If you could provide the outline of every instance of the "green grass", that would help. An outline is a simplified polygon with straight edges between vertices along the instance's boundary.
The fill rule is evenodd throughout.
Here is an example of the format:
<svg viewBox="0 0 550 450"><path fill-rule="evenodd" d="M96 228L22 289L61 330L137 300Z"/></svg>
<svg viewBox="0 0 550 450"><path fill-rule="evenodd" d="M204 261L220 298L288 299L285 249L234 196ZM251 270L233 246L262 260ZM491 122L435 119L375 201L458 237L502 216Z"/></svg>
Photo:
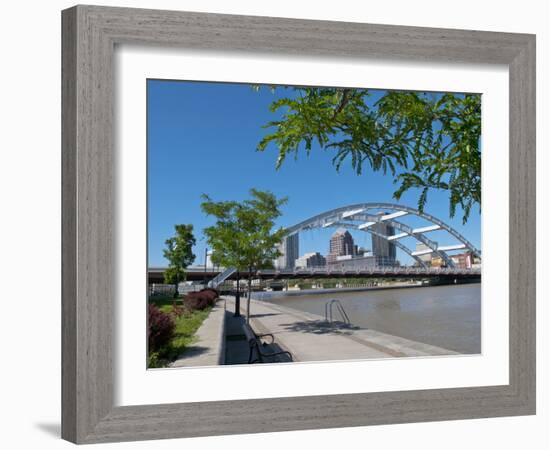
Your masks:
<svg viewBox="0 0 550 450"><path fill-rule="evenodd" d="M181 305L181 295L177 299L174 299L173 295L155 295L149 297L149 303L156 305L158 307L165 312L171 312L171 307L174 301L175 300ZM166 307L170 307L169 310L166 310Z"/></svg>
<svg viewBox="0 0 550 450"><path fill-rule="evenodd" d="M156 352L151 352L148 359L148 368L156 368L165 367L183 353L190 346L197 340L195 333L208 316L212 308L208 307L203 310L197 310L190 312L186 312L175 320L176 325L174 336L170 342ZM172 305L173 299L169 297L169 302L161 305L154 303L164 312L168 313L172 312Z"/></svg>

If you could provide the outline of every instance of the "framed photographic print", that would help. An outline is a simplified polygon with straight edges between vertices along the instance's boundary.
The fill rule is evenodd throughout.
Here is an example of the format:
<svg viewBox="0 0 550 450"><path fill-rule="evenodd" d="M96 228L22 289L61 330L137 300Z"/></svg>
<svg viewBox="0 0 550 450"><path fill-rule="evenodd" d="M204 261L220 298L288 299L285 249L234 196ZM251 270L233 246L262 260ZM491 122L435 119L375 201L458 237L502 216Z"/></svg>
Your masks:
<svg viewBox="0 0 550 450"><path fill-rule="evenodd" d="M63 438L83 443L247 433L530 414L535 414L535 44L533 35L86 6L63 10Z"/></svg>

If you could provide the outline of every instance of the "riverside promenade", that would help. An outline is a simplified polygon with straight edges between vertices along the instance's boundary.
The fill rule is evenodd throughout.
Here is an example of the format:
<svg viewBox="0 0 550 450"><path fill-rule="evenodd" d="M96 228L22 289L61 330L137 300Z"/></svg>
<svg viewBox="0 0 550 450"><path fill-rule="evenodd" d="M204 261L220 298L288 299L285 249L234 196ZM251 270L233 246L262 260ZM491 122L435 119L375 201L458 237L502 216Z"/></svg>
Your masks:
<svg viewBox="0 0 550 450"><path fill-rule="evenodd" d="M450 350L406 339L369 329L354 327L353 322L351 327L339 322L328 323L321 316L269 303L269 302L251 299L251 307L250 325L257 334L270 333L274 335L277 348L291 352L294 361L316 361L408 357L420 357L458 354ZM248 346L242 343L237 347L231 343L237 339L227 339L226 364L247 362L242 353L248 351ZM226 296L226 334L232 333L235 338L238 331L238 320L230 315L234 310L234 299ZM241 314L246 315L246 298L241 298ZM237 357L239 361L232 361Z"/></svg>
<svg viewBox="0 0 550 450"><path fill-rule="evenodd" d="M294 362L344 360L378 359L383 358L437 356L458 354L453 351L369 329L346 325L341 322L326 323L324 317L260 300L251 299L250 325L257 334L273 333L275 343L266 347L267 352L286 350L292 354ZM249 346L245 339L243 330L246 314L246 298L241 299L241 317L235 318L234 313L235 306L233 297L224 296L216 304L209 315L197 331L195 341L180 357L169 365L174 368L208 366L230 364L246 364L249 356ZM285 358L273 359L273 362L286 362Z"/></svg>

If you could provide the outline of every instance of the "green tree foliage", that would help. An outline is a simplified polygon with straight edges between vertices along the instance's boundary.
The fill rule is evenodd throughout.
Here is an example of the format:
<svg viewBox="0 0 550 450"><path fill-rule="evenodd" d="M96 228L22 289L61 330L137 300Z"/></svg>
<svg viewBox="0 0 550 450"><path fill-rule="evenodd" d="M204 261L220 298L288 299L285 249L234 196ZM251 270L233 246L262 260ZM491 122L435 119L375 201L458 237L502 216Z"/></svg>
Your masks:
<svg viewBox="0 0 550 450"><path fill-rule="evenodd" d="M449 192L450 217L454 216L458 205L462 208L464 223L469 216L472 207L477 204L481 208L481 159L480 144L481 122L481 97L477 94L439 94L393 91L385 93L375 101L368 98L374 94L367 89L329 88L294 88L296 94L273 102L270 106L271 112L282 114L281 119L269 122L265 127L272 130L259 142L258 151L264 151L271 142L278 146L277 169L282 165L288 155L292 154L296 157L301 148L309 155L316 142L322 149L334 150L333 163L338 171L345 161L349 161L357 174L361 174L366 163L372 170L392 174L398 187L394 193L394 198L399 200L403 193L412 188L420 189L418 208L423 211L430 188Z"/></svg>
<svg viewBox="0 0 550 450"><path fill-rule="evenodd" d="M175 235L165 241L166 247L163 252L164 256L169 262L169 266L164 273L164 279L166 284L174 284L176 288L175 297L177 296L177 287L180 282L185 280L186 274L185 270L195 259L192 249L196 242L193 232L193 225L189 224L179 224L175 226Z"/></svg>
<svg viewBox="0 0 550 450"><path fill-rule="evenodd" d="M275 230L275 220L282 215L280 207L286 203L286 198L278 199L272 192L250 189L250 198L242 202L232 201L215 202L207 195L203 195L203 202L201 206L204 213L215 218L217 223L204 229L204 233L212 249L212 261L216 264L226 267L234 267L239 271L248 272L248 312L250 308L250 301L251 283L253 275L260 269L273 267L273 260L282 254L277 249L284 235L284 229L280 228Z"/></svg>

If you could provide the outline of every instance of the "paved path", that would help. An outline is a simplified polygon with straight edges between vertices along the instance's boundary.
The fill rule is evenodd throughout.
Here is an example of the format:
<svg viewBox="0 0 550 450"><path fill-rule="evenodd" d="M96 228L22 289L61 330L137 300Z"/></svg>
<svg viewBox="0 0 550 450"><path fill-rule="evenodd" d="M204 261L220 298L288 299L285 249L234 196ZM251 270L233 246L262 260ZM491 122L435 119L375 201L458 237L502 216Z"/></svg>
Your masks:
<svg viewBox="0 0 550 450"><path fill-rule="evenodd" d="M275 337L275 342L282 348L291 352L295 361L316 361L428 356L457 354L453 351L379 332L374 330L355 327L346 327L341 323L330 325L325 322L323 317L314 314L308 313L258 300L251 300L251 314L250 324L257 334L272 333ZM227 311L234 311L234 301L231 297L227 297ZM246 300L244 297L241 301L241 313L246 314Z"/></svg>
<svg viewBox="0 0 550 450"><path fill-rule="evenodd" d="M180 357L170 364L171 367L206 366L225 364L225 301L222 299L217 302L208 316L197 330L195 343L186 349L186 350Z"/></svg>

